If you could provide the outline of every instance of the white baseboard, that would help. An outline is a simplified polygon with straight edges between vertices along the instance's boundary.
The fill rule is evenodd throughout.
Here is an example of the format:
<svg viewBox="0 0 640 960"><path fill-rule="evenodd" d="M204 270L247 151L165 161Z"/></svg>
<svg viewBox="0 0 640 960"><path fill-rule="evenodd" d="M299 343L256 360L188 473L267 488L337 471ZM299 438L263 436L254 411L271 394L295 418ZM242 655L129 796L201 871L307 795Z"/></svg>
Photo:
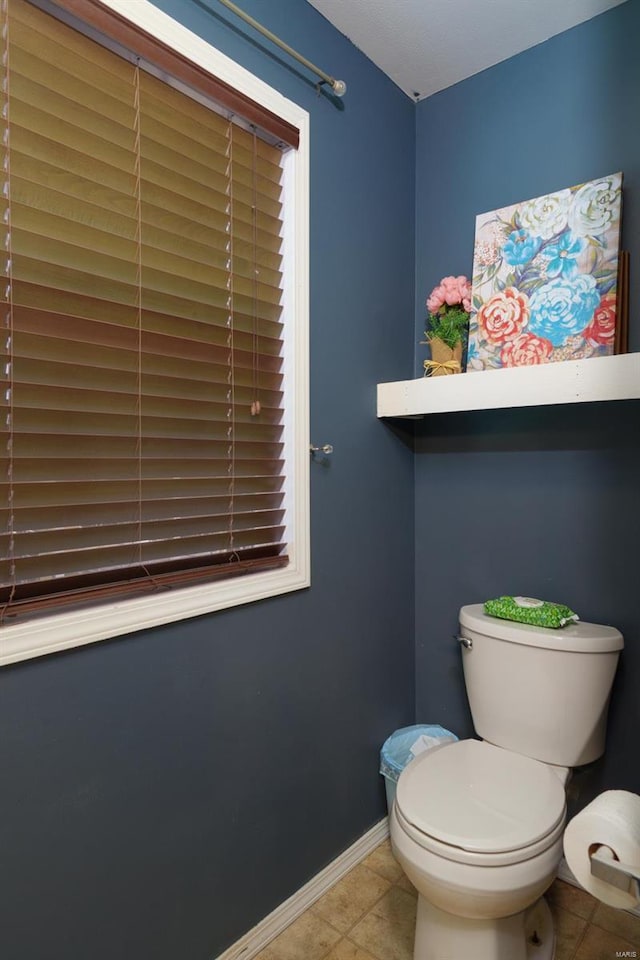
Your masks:
<svg viewBox="0 0 640 960"><path fill-rule="evenodd" d="M568 865L565 858L563 857L558 868L557 875L558 879L559 879L581 889L583 889ZM636 917L640 917L640 905L632 909L624 912L630 913Z"/></svg>
<svg viewBox="0 0 640 960"><path fill-rule="evenodd" d="M335 884L357 864L367 857L389 834L388 820L386 816L338 857L240 939L216 958L216 960L250 960Z"/></svg>

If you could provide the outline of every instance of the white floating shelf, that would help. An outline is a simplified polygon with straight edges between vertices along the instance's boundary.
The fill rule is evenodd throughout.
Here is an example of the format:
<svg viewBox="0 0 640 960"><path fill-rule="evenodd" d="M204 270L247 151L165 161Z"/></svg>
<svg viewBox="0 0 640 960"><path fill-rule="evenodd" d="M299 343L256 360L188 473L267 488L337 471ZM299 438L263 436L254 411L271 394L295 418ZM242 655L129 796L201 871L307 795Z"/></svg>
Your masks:
<svg viewBox="0 0 640 960"><path fill-rule="evenodd" d="M622 355L551 363L542 365L518 367L377 384L377 417L419 417L435 413L629 399L640 398L640 352Z"/></svg>

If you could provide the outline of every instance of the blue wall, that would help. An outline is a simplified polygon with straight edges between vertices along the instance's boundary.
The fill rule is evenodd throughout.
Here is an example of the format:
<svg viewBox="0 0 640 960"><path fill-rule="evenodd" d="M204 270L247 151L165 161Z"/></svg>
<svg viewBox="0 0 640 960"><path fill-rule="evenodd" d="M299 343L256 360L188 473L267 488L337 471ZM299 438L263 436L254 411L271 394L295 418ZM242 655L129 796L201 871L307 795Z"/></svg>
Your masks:
<svg viewBox="0 0 640 960"><path fill-rule="evenodd" d="M640 217L639 67L634 44L640 28L640 0L636 0L420 104L417 108L303 0L243 0L245 10L349 85L342 110L317 93L303 71L271 48L242 36L232 15L216 16L214 0L155 0L159 5L311 113L311 438L336 446L328 465L312 464L312 585L311 590L8 668L0 674L0 924L3 960L210 960L315 874L384 814L383 785L377 773L379 745L390 731L415 719L440 721L460 734L471 734L454 634L458 606L502 592L537 594L570 602L585 619L616 623L628 641L617 680L606 760L574 781L576 804L604 785L640 790L632 735L638 725L639 627L637 576L639 453L636 403L489 412L430 418L416 428L414 527L412 427L375 421L375 383L420 373L425 296L442 275L470 271L476 213L620 169L625 172L624 243L632 252L632 308L638 301L637 241ZM415 534L415 711L414 715L414 530ZM632 328L632 347L640 349L640 330Z"/></svg>
<svg viewBox="0 0 640 960"><path fill-rule="evenodd" d="M393 728L413 721L413 451L375 420L375 382L406 377L411 374L414 259L414 105L305 1L243 2L243 7L305 55L349 83L342 110L317 93L308 74L270 45L249 41L236 31L237 18L213 16L199 0L158 0L158 5L309 111L311 120L311 436L315 443L333 442L336 451L328 464L311 464L312 586L308 591L18 665L0 673L0 937L2 960L210 960L300 887L385 814L384 791L378 772L379 746Z"/></svg>
<svg viewBox="0 0 640 960"><path fill-rule="evenodd" d="M421 422L416 434L416 691L418 720L438 720L463 736L472 732L454 635L459 606L502 594L525 594L568 603L586 620L614 624L625 634L626 646L614 689L606 758L575 776L571 791L573 809L583 804L602 788L640 789L640 769L632 734L640 723L640 607L638 601L638 546L640 542L638 401L615 403L498 411L432 417ZM636 43L640 32L640 0L630 0L614 10L420 103L417 109L417 154L416 341L422 338L425 297L444 274L471 273L476 214L621 170L624 174L623 248L631 250L631 349L640 351L638 241L640 234L640 67ZM416 375L424 355L416 350Z"/></svg>

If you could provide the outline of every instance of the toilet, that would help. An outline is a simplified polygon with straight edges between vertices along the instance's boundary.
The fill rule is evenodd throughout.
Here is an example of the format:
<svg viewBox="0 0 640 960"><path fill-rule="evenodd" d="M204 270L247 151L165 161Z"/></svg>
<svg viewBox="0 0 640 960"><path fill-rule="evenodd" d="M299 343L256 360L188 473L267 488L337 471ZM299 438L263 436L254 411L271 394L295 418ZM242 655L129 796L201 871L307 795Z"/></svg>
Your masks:
<svg viewBox="0 0 640 960"><path fill-rule="evenodd" d="M552 960L555 952L554 925L543 895L555 877L561 857L566 815L565 789L572 768L592 762L604 753L609 697L624 638L615 628L580 621L556 630L490 617L480 604L462 607L459 618L464 679L477 738L448 743L418 756L401 773L390 818L391 843L395 856L418 892L414 960Z"/></svg>

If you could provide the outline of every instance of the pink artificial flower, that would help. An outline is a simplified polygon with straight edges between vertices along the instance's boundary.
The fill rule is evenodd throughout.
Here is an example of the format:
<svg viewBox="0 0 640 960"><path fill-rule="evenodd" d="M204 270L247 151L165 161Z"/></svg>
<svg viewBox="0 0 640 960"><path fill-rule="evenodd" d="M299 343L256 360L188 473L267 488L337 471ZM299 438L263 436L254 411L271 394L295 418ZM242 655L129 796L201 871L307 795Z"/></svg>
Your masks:
<svg viewBox="0 0 640 960"><path fill-rule="evenodd" d="M426 303L428 309L430 313L436 313L441 308L445 301L445 292L443 287L440 285L435 287Z"/></svg>
<svg viewBox="0 0 640 960"><path fill-rule="evenodd" d="M470 312L471 308L471 297L472 289L470 281L466 277L461 275L457 278L461 301L463 308L466 312Z"/></svg>
<svg viewBox="0 0 640 960"><path fill-rule="evenodd" d="M436 313L445 304L450 306L461 305L466 312L470 312L471 306L471 283L465 276L460 275L456 277L452 276L444 277L434 289L426 302L427 307L430 313Z"/></svg>
<svg viewBox="0 0 640 960"><path fill-rule="evenodd" d="M445 289L445 300L447 304L452 306L456 305L460 303L460 296L459 291L457 286L457 284L455 288L451 286Z"/></svg>

